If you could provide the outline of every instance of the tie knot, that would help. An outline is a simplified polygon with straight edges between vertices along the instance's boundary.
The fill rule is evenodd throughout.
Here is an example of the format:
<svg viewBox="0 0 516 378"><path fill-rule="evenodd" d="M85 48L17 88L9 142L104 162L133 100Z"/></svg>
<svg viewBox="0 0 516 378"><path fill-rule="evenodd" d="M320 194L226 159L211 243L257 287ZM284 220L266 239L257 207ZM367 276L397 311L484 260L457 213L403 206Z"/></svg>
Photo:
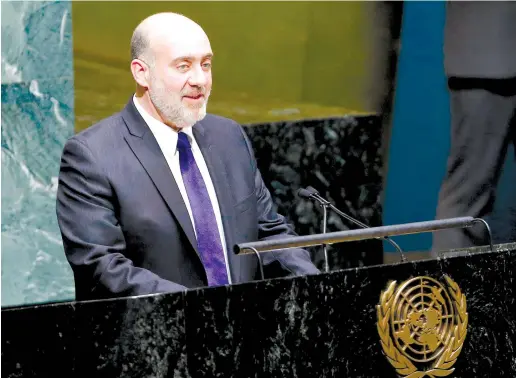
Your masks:
<svg viewBox="0 0 516 378"><path fill-rule="evenodd" d="M180 149L190 149L191 147L191 145L187 135L183 132L179 132L178 135L178 139L177 148Z"/></svg>

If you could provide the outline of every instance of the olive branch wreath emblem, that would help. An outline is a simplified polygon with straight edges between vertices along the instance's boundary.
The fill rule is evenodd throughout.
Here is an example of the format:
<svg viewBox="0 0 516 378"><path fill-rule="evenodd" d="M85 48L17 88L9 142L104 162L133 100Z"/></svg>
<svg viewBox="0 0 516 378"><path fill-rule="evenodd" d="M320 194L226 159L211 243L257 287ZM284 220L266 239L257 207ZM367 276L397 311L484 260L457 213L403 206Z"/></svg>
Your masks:
<svg viewBox="0 0 516 378"><path fill-rule="evenodd" d="M455 369L451 367L454 365L462 349L467 332L468 316L465 296L461 291L458 285L450 277L445 276L448 286L448 290L456 310L455 324L452 329L452 335L445 347L441 355L429 370L419 371L415 364L401 352L397 348L390 334L390 318L396 291L396 281L390 282L386 290L381 293L380 302L377 306L377 328L380 338L382 348L385 355L390 363L396 370L398 374L407 378L421 378L427 376L432 378L449 376Z"/></svg>

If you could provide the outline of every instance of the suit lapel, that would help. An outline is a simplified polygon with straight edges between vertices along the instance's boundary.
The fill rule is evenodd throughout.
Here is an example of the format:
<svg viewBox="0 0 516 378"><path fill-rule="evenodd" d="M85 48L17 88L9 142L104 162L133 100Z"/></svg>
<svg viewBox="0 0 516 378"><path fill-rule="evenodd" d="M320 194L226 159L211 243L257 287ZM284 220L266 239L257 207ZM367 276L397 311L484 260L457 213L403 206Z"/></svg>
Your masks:
<svg viewBox="0 0 516 378"><path fill-rule="evenodd" d="M124 137L133 152L148 174L169 208L184 231L192 247L198 255L197 243L192 224L186 207L180 194L179 189L168 164L154 136L135 107L131 99L126 108L122 111L122 115L129 130L129 134Z"/></svg>
<svg viewBox="0 0 516 378"><path fill-rule="evenodd" d="M213 138L216 134L216 131L210 132L206 129L210 127L205 125L205 121L202 121L193 126L193 133L201 151L207 166L216 193L221 215L226 243L230 267L232 274L233 282L240 281L241 277L240 260L233 252L234 238L233 231L236 227L235 220L234 206L235 202L228 178L228 173L225 165L214 144Z"/></svg>

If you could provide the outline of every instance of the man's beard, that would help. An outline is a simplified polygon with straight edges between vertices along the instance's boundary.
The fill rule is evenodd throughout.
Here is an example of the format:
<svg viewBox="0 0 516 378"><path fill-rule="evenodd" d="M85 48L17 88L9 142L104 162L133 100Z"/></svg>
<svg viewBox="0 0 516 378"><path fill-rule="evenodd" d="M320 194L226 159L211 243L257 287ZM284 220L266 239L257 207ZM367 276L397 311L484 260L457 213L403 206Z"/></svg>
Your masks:
<svg viewBox="0 0 516 378"><path fill-rule="evenodd" d="M204 87L199 88L198 90L184 91L178 94L168 92L161 82L152 77L153 90L149 92L150 99L155 107L166 122L174 125L178 128L191 127L197 122L203 119L206 115L207 104L210 93L208 93ZM190 107L182 103L182 96L192 95L192 92L204 95L204 100L201 104L195 105Z"/></svg>

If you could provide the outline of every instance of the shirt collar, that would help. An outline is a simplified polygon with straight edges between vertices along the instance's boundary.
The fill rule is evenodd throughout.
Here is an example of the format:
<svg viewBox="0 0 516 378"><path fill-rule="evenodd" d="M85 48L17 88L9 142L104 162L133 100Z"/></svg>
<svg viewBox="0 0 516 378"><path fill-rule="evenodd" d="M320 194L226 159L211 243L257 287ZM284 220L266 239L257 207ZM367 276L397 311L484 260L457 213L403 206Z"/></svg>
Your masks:
<svg viewBox="0 0 516 378"><path fill-rule="evenodd" d="M158 142L159 143L164 140L168 140L168 143L172 143L173 151L177 150L178 133L174 129L153 117L141 106L135 95L133 95L133 102L137 110L151 130ZM190 126L181 129L188 137L193 148L195 142L192 127Z"/></svg>

